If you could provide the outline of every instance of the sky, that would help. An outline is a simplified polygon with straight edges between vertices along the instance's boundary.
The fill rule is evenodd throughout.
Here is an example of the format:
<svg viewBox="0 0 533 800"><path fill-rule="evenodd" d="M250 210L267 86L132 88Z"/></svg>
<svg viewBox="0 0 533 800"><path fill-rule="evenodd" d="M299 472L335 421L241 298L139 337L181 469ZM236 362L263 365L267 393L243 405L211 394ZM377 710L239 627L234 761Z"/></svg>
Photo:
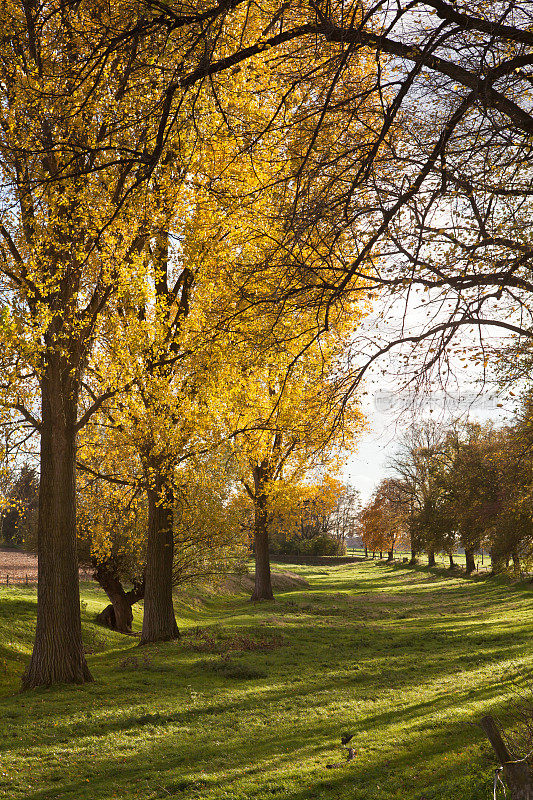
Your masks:
<svg viewBox="0 0 533 800"><path fill-rule="evenodd" d="M368 373L360 394L360 406L367 424L356 452L348 461L344 470L345 481L360 491L362 503L366 502L379 482L390 473L388 467L410 425L430 417L442 423L458 419L503 424L512 417L516 404L512 399L501 394L494 380L493 359L512 341L513 337L494 333L494 328L461 328L453 339L425 392L420 388L416 395L408 394L401 387L407 384L423 386L416 379L418 361L415 353L408 350L394 349L386 356L380 357ZM446 319L447 305L441 303L438 293L433 308L430 297L416 288L409 287L408 298L402 295L388 303L385 313L380 313L380 304L360 322L355 346L368 355L385 342L396 340L399 332L417 333L441 321L441 313ZM475 355L482 344L489 365L484 369ZM407 361L402 361L401 352L410 354Z"/></svg>
<svg viewBox="0 0 533 800"><path fill-rule="evenodd" d="M514 405L497 393L494 387L488 386L481 390L476 382L476 369L468 369L460 391L446 395L441 391L430 392L417 397L415 404L409 402L409 397L400 394L392 382L389 388L370 392L361 404L367 421L367 428L360 440L357 451L347 462L344 472L345 480L360 491L362 502L366 502L381 479L387 476L389 462L397 450L403 436L412 422L426 418L435 418L443 422L460 417L483 423L491 420L496 424L504 424L512 415Z"/></svg>

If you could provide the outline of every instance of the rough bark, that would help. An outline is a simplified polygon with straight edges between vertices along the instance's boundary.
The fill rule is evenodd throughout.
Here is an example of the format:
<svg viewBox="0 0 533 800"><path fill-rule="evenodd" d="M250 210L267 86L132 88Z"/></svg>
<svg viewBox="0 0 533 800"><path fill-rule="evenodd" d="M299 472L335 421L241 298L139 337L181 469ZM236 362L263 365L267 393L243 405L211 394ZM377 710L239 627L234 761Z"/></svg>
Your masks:
<svg viewBox="0 0 533 800"><path fill-rule="evenodd" d="M474 557L474 549L465 549L466 565L466 570L467 574L471 574L476 568Z"/></svg>
<svg viewBox="0 0 533 800"><path fill-rule="evenodd" d="M388 556L387 561L392 563L394 555L394 550L392 549L388 551Z"/></svg>
<svg viewBox="0 0 533 800"><path fill-rule="evenodd" d="M86 663L82 640L76 538L76 480L75 476L77 396L73 378L65 377L65 366L59 356L48 364L41 379L42 410L38 531L38 601L36 634L31 660L23 678L23 687L27 688L62 683L83 683L92 679Z"/></svg>
<svg viewBox="0 0 533 800"><path fill-rule="evenodd" d="M499 574L505 569L504 562L504 558L501 553L492 550L490 551L491 563L492 568L491 571L493 575Z"/></svg>
<svg viewBox="0 0 533 800"><path fill-rule="evenodd" d="M411 556L409 564L413 566L417 564L417 556L418 554L416 549L412 547L411 550Z"/></svg>
<svg viewBox="0 0 533 800"><path fill-rule="evenodd" d="M172 640L180 637L174 613L173 598L173 564L174 546L173 523L173 493L169 486L164 487L162 481L156 481L156 485L147 489L149 518L147 545L143 623L140 644Z"/></svg>
<svg viewBox="0 0 533 800"><path fill-rule="evenodd" d="M94 576L107 595L111 602L97 616L97 621L105 626L122 633L131 634L133 618L132 605L142 599L144 595L144 581L126 592L119 577L114 569L106 564L98 564Z"/></svg>
<svg viewBox="0 0 533 800"><path fill-rule="evenodd" d="M510 753L492 716L488 715L482 718L480 724L490 742L503 769L503 774L509 793L510 800L533 800L533 778L531 770L527 762L516 758Z"/></svg>
<svg viewBox="0 0 533 800"><path fill-rule="evenodd" d="M436 562L435 553L432 549L428 553L428 566L431 567L435 566Z"/></svg>
<svg viewBox="0 0 533 800"><path fill-rule="evenodd" d="M273 600L273 593L271 579L269 544L267 498L265 487L265 468L261 465L256 465L253 470L254 484L254 538L255 560L255 586L250 600L255 601Z"/></svg>

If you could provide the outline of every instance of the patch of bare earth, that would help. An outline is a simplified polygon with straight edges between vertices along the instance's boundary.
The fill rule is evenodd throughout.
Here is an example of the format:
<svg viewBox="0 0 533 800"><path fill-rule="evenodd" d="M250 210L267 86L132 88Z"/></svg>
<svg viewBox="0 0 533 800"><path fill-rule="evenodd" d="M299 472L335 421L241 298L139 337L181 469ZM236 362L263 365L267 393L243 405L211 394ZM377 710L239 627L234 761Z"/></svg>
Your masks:
<svg viewBox="0 0 533 800"><path fill-rule="evenodd" d="M8 575L10 581L16 582L25 581L27 575L28 581L33 582L37 580L37 558L36 554L23 552L6 548L0 548L0 583L5 583Z"/></svg>
<svg viewBox="0 0 533 800"><path fill-rule="evenodd" d="M21 551L9 548L0 548L0 585L4 585L7 583L33 583L37 582L38 572L38 562L37 555L33 553ZM87 580L92 578L92 574L90 570L80 568L79 574L81 579Z"/></svg>

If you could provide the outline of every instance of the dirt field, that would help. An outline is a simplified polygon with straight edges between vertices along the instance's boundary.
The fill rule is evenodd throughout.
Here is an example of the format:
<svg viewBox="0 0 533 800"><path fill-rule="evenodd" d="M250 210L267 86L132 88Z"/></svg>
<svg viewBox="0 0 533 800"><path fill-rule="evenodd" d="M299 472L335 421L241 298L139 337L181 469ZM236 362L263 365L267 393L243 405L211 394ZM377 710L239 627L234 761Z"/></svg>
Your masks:
<svg viewBox="0 0 533 800"><path fill-rule="evenodd" d="M37 556L33 553L29 553L7 548L0 548L0 585L5 585L8 583L32 583L37 582L38 570ZM80 569L80 578L85 580L89 579L93 576L84 569Z"/></svg>

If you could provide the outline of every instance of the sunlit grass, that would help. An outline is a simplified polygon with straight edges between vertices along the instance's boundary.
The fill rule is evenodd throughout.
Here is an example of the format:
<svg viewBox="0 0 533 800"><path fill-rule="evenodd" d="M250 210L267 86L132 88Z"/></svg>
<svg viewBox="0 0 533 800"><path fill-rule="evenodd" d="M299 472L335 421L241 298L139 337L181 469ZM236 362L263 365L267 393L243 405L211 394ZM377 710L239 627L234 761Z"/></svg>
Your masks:
<svg viewBox="0 0 533 800"><path fill-rule="evenodd" d="M106 601L98 589L87 584L82 591L84 634L95 684L14 695L30 650L35 618L35 591L32 587L0 589L0 686L2 693L0 797L39 800L90 798L97 800L153 800L170 797L245 800L275 797L285 800L390 800L398 798L476 800L488 797L493 759L475 722L485 713L509 714L515 685L523 683L533 664L530 588L488 580L467 580L437 572L367 563L338 567L290 567L310 580L310 589L281 594L274 603L251 605L245 596L216 596L205 592L177 596L176 609L185 635L180 642L137 649L135 639L104 631L91 620ZM339 738L344 731L353 731L357 758L348 765L327 769L327 764L343 761ZM142 609L135 612L138 627Z"/></svg>

